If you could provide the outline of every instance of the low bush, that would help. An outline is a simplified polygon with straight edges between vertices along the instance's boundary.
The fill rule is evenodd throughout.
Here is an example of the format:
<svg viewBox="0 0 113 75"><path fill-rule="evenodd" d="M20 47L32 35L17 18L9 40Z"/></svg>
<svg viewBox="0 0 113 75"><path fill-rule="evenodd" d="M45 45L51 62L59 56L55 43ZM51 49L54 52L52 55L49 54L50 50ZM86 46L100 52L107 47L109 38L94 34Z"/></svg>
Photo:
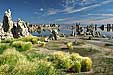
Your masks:
<svg viewBox="0 0 113 75"><path fill-rule="evenodd" d="M19 52L14 49L15 48L9 48L11 49L6 49L0 57L0 65L5 64L9 64L7 65L14 66L18 61L25 60L26 60L26 56L25 56Z"/></svg>
<svg viewBox="0 0 113 75"><path fill-rule="evenodd" d="M59 69L64 69L68 70L71 66L72 62L69 58L64 58L60 59L54 60L55 67Z"/></svg>
<svg viewBox="0 0 113 75"><path fill-rule="evenodd" d="M82 64L81 62L82 67L81 65L81 71L83 72L90 71L92 68L92 60L88 57L83 57Z"/></svg>
<svg viewBox="0 0 113 75"><path fill-rule="evenodd" d="M61 51L57 51L59 52L54 52L54 53L50 55L49 60L52 61L59 59L61 59L65 57L65 53Z"/></svg>
<svg viewBox="0 0 113 75"><path fill-rule="evenodd" d="M34 61L36 59L37 60L46 59L47 56L49 56L40 52L35 52L31 51L33 52L29 51L31 52L26 52L24 53L29 61Z"/></svg>
<svg viewBox="0 0 113 75"><path fill-rule="evenodd" d="M32 36L28 36L26 37L21 38L18 40L26 42L32 42L32 44L36 44L39 39L38 37Z"/></svg>
<svg viewBox="0 0 113 75"><path fill-rule="evenodd" d="M70 59L73 61L79 61L81 64L82 60L82 56L81 56L77 53L74 53L70 54Z"/></svg>
<svg viewBox="0 0 113 75"><path fill-rule="evenodd" d="M61 51L57 51L59 52L56 52L51 55L49 60L53 62L55 64L55 68L56 67L60 69L62 68L63 69L67 69L71 67L71 64L72 62L68 56L69 56L68 52L67 54Z"/></svg>
<svg viewBox="0 0 113 75"><path fill-rule="evenodd" d="M12 38L10 39L1 40L1 43L12 43L15 39Z"/></svg>
<svg viewBox="0 0 113 75"><path fill-rule="evenodd" d="M30 62L26 60L21 60L23 61L18 61L11 73L13 75L38 75L36 74L37 68L37 64L33 62Z"/></svg>
<svg viewBox="0 0 113 75"><path fill-rule="evenodd" d="M45 47L46 43L47 42L40 42L39 45L41 47Z"/></svg>
<svg viewBox="0 0 113 75"><path fill-rule="evenodd" d="M22 50L25 51L27 50L31 50L33 46L31 42L24 42L23 47L22 45Z"/></svg>
<svg viewBox="0 0 113 75"><path fill-rule="evenodd" d="M56 68L61 69L63 69L67 71L72 73L73 71L74 73L85 72L90 71L92 67L92 63L91 59L87 57L83 57L81 56L77 53L71 53L73 54L66 53L59 51L57 52L56 52L50 55L52 56L49 57L49 61L50 61L54 64Z"/></svg>
<svg viewBox="0 0 113 75"><path fill-rule="evenodd" d="M74 61L72 65L73 66L69 68L68 71L68 72L79 73L81 72L81 63L78 61Z"/></svg>
<svg viewBox="0 0 113 75"><path fill-rule="evenodd" d="M68 42L67 45L68 50L69 49L73 49L73 43L72 42Z"/></svg>
<svg viewBox="0 0 113 75"><path fill-rule="evenodd" d="M3 75L59 75L59 71L53 66L53 63L49 62L48 62L45 60L42 59L38 60L37 58L37 61L29 61L25 55L27 54L24 55L18 51L15 50L15 48L9 48L11 49L7 49L2 53L4 54L0 55L0 74ZM34 59L38 57L41 58L41 56L44 56L39 54L38 55L36 54L32 55L32 52L30 56L28 53L29 57L32 56L31 59ZM46 57L47 56L43 57L46 58Z"/></svg>
<svg viewBox="0 0 113 75"><path fill-rule="evenodd" d="M39 75L59 75L58 72L58 70L53 66L51 62L49 62L41 60L41 61L38 62L38 66L37 73Z"/></svg>
<svg viewBox="0 0 113 75"><path fill-rule="evenodd" d="M10 48L9 44L7 43L0 43L0 54L2 54L4 50Z"/></svg>
<svg viewBox="0 0 113 75"><path fill-rule="evenodd" d="M31 50L33 45L32 44L31 42L27 42L19 41L15 41L11 44L13 48L14 46L18 51L22 51Z"/></svg>
<svg viewBox="0 0 113 75"><path fill-rule="evenodd" d="M5 64L3 65L1 65L0 68L0 75L9 75L10 73L10 69L9 65Z"/></svg>

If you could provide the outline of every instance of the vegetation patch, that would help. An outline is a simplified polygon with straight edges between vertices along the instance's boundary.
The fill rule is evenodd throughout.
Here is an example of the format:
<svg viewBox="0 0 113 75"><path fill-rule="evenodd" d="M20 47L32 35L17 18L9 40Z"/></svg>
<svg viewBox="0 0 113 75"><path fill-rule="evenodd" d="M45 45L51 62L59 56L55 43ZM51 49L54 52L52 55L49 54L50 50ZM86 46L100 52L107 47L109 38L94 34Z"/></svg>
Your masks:
<svg viewBox="0 0 113 75"><path fill-rule="evenodd" d="M0 43L0 54L2 54L4 50L10 48L9 43Z"/></svg>
<svg viewBox="0 0 113 75"><path fill-rule="evenodd" d="M22 51L31 50L33 45L32 44L31 42L27 42L19 41L14 41L11 45L11 46L16 48L18 51Z"/></svg>
<svg viewBox="0 0 113 75"><path fill-rule="evenodd" d="M62 52L61 51L59 52L55 52L54 55L53 53L49 59L49 61L53 62L53 63L55 66L56 67L59 69L63 69L68 72L75 73L86 72L91 70L92 68L92 62L90 58L88 57L83 57L76 53L71 54Z"/></svg>

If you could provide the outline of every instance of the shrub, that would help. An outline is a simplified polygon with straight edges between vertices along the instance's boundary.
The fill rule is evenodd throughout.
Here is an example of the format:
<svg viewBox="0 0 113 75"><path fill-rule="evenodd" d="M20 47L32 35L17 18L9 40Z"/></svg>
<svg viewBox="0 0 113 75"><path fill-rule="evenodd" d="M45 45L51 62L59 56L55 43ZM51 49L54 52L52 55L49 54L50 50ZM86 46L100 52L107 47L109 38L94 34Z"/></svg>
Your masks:
<svg viewBox="0 0 113 75"><path fill-rule="evenodd" d="M59 69L63 69L67 70L71 67L72 61L68 58L64 58L66 57L59 59L58 59L54 61L55 67L57 67Z"/></svg>
<svg viewBox="0 0 113 75"><path fill-rule="evenodd" d="M73 53L70 55L70 59L75 62L76 61L82 62L82 56L81 56L77 53Z"/></svg>
<svg viewBox="0 0 113 75"><path fill-rule="evenodd" d="M24 42L22 41L14 41L12 44L13 47L17 48L21 48L23 46Z"/></svg>
<svg viewBox="0 0 113 75"><path fill-rule="evenodd" d="M38 66L37 73L39 75L59 75L57 70L53 65L52 67L52 63L45 61L42 60L38 62Z"/></svg>
<svg viewBox="0 0 113 75"><path fill-rule="evenodd" d="M11 43L15 40L12 38L10 39L1 40L1 43Z"/></svg>
<svg viewBox="0 0 113 75"><path fill-rule="evenodd" d="M19 61L24 60L26 60L26 57L22 54L17 51L13 48L5 50L1 56L0 57L0 65L3 64L7 64L13 66Z"/></svg>
<svg viewBox="0 0 113 75"><path fill-rule="evenodd" d="M10 48L9 44L7 43L0 43L0 54L3 53L3 52L5 49Z"/></svg>
<svg viewBox="0 0 113 75"><path fill-rule="evenodd" d="M69 49L73 49L73 43L72 42L68 42L67 45L68 50Z"/></svg>
<svg viewBox="0 0 113 75"><path fill-rule="evenodd" d="M31 50L33 45L32 44L31 42L24 42L23 46L22 47L23 52L24 51L29 50Z"/></svg>
<svg viewBox="0 0 113 75"><path fill-rule="evenodd" d="M92 63L91 59L87 57L83 57L81 56L77 53L72 53L72 54L61 52L63 51L59 51L54 53L49 56L48 60L52 62L56 68L61 69L63 69L72 73L72 72L77 73L82 72L80 71L85 72L90 71L92 67Z"/></svg>
<svg viewBox="0 0 113 75"><path fill-rule="evenodd" d="M73 71L78 73L81 72L81 63L79 61L75 61L73 66L75 70Z"/></svg>
<svg viewBox="0 0 113 75"><path fill-rule="evenodd" d="M41 42L39 43L40 47L45 47L46 43L47 42Z"/></svg>
<svg viewBox="0 0 113 75"><path fill-rule="evenodd" d="M53 61L51 60L61 59L65 57L65 53L61 51L57 51L59 52L54 52L54 53L50 55L50 60Z"/></svg>
<svg viewBox="0 0 113 75"><path fill-rule="evenodd" d="M36 75L37 65L36 63L27 61L28 60L23 60L18 62L16 63L18 64L16 64L14 69L13 69L11 74L14 75Z"/></svg>
<svg viewBox="0 0 113 75"><path fill-rule="evenodd" d="M72 61L71 61L69 57L68 58L69 54L67 52L67 54L61 51L57 51L59 52L56 52L51 55L49 60L53 62L55 66L56 67L60 69L69 69L71 66Z"/></svg>
<svg viewBox="0 0 113 75"><path fill-rule="evenodd" d="M0 68L0 75L9 75L10 68L9 65L5 64L3 65L1 65Z"/></svg>
<svg viewBox="0 0 113 75"><path fill-rule="evenodd" d="M29 36L25 37L18 39L21 41L28 42L32 42L32 44L36 44L39 38L34 36Z"/></svg>
<svg viewBox="0 0 113 75"><path fill-rule="evenodd" d="M31 44L36 44L38 40L37 38L32 38L31 42L33 43Z"/></svg>
<svg viewBox="0 0 113 75"><path fill-rule="evenodd" d="M83 57L83 59L81 65L82 65L81 70L83 72L90 71L92 68L92 60L88 57Z"/></svg>
<svg viewBox="0 0 113 75"><path fill-rule="evenodd" d="M81 72L81 63L78 61L74 61L72 67L68 69L70 70L67 71L77 73Z"/></svg>
<svg viewBox="0 0 113 75"><path fill-rule="evenodd" d="M32 45L33 46L31 42L27 42L19 41L14 41L12 44L12 46L16 48L16 49L20 51L24 51L32 49Z"/></svg>
<svg viewBox="0 0 113 75"><path fill-rule="evenodd" d="M27 57L28 60L33 61L34 61L34 59L38 60L42 59L46 59L47 55L40 52L35 52L31 51L33 52L29 51L31 52L26 52L24 53Z"/></svg>

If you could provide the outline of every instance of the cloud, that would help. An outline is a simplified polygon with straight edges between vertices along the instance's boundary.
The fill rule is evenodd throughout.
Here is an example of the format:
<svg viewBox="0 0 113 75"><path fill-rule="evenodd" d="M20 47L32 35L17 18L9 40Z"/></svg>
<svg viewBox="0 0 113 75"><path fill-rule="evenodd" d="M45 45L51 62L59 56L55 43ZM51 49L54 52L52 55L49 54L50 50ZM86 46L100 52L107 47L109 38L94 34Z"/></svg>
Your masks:
<svg viewBox="0 0 113 75"><path fill-rule="evenodd" d="M65 7L71 7L69 6L73 7L77 6L75 5L84 6L88 4L96 3L98 1L94 0L63 0L63 2L62 6Z"/></svg>
<svg viewBox="0 0 113 75"><path fill-rule="evenodd" d="M108 0L110 1L104 1L100 3L92 5L85 7L84 7L77 9L73 9L76 7L68 7L63 10L64 12L66 10L68 12L65 12L69 14L79 12L85 10L97 7L103 5L107 4L111 2L113 2L113 0ZM71 8L71 9L70 10L70 8Z"/></svg>
<svg viewBox="0 0 113 75"><path fill-rule="evenodd" d="M44 9L42 8L40 8L40 11L44 11Z"/></svg>
<svg viewBox="0 0 113 75"><path fill-rule="evenodd" d="M69 13L74 10L74 7L66 7L65 9L60 12L62 12Z"/></svg>
<svg viewBox="0 0 113 75"><path fill-rule="evenodd" d="M90 9L103 5L107 4L111 2L113 2L113 0L105 1L98 3L96 3L96 4L85 7L77 8L79 9L75 8L76 6L77 1L79 4L83 2L87 3L88 5L88 1L89 1L89 5L90 3L94 3L90 1L90 0L64 0L66 1L64 7L66 8L62 9L55 9L51 8L53 9L48 9L46 13L48 14L46 15L54 15L59 13L70 14L82 11ZM94 1L96 0L91 0L93 1ZM69 5L73 4L72 5L72 6ZM81 2L80 3L80 1L81 1Z"/></svg>
<svg viewBox="0 0 113 75"><path fill-rule="evenodd" d="M94 19L96 20L92 19L88 19L78 20L75 19L67 21L64 21L65 24L70 24L80 22L82 24L93 24L91 23L96 24L109 24L107 23L113 24L113 18L105 18L107 19L102 19L98 20Z"/></svg>
<svg viewBox="0 0 113 75"><path fill-rule="evenodd" d="M53 9L48 9L47 11L47 15L53 15L59 13L61 11L59 9L55 9L51 8Z"/></svg>
<svg viewBox="0 0 113 75"><path fill-rule="evenodd" d="M113 14L87 14L90 16L102 16L109 17L113 17Z"/></svg>
<svg viewBox="0 0 113 75"><path fill-rule="evenodd" d="M70 19L71 18L64 18L60 19L56 19L55 21L59 22L64 21L66 21Z"/></svg>

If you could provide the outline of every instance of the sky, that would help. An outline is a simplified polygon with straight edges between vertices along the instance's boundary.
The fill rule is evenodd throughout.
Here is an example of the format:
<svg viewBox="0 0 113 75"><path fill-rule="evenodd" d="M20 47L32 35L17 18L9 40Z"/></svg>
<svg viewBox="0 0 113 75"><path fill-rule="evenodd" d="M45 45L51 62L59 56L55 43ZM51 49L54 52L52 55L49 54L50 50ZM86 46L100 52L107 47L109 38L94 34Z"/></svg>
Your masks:
<svg viewBox="0 0 113 75"><path fill-rule="evenodd" d="M46 24L50 23L65 24L72 24L78 22L82 23L83 24L89 24L93 23L98 24L102 24L113 23L113 0L0 0L0 22L2 22L4 13L7 9L11 9L12 13L12 17L13 21L17 21L18 18L20 18L31 23L38 24Z"/></svg>

